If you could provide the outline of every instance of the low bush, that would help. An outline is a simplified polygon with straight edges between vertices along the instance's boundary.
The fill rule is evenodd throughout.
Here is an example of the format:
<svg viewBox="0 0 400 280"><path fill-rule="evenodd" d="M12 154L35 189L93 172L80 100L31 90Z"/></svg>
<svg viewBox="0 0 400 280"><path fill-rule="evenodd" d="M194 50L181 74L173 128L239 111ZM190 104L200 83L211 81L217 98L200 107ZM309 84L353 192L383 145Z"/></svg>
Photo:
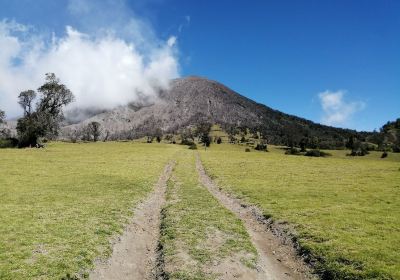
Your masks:
<svg viewBox="0 0 400 280"><path fill-rule="evenodd" d="M245 152L250 152L250 150L251 149L247 148L246 147Z"/></svg>
<svg viewBox="0 0 400 280"><path fill-rule="evenodd" d="M189 145L189 149L193 150L197 150L197 145L195 143L191 143L193 144Z"/></svg>
<svg viewBox="0 0 400 280"><path fill-rule="evenodd" d="M5 139L0 139L0 148L14 148L18 146L18 139L14 138L7 138Z"/></svg>
<svg viewBox="0 0 400 280"><path fill-rule="evenodd" d="M381 156L381 158L385 158L388 157L388 153L385 151L384 151Z"/></svg>
<svg viewBox="0 0 400 280"><path fill-rule="evenodd" d="M265 144L257 144L255 148L255 150L262 151L268 151L267 149L267 145Z"/></svg>
<svg viewBox="0 0 400 280"><path fill-rule="evenodd" d="M364 156L368 154L370 154L368 153L370 152L365 149L359 149L357 150L352 150L351 153L347 154L347 156Z"/></svg>
<svg viewBox="0 0 400 280"><path fill-rule="evenodd" d="M332 155L330 154L325 152L317 149L315 149L307 151L304 155L306 156L313 157L324 157Z"/></svg>
<svg viewBox="0 0 400 280"><path fill-rule="evenodd" d="M185 145L190 146L194 144L195 144L192 140L188 139L182 139L181 144L181 145Z"/></svg>
<svg viewBox="0 0 400 280"><path fill-rule="evenodd" d="M365 150L361 150L357 152L357 155L360 156L364 156L369 154L369 151Z"/></svg>
<svg viewBox="0 0 400 280"><path fill-rule="evenodd" d="M287 149L285 153L285 154L290 155L299 155L301 154L299 149L293 147L288 149Z"/></svg>

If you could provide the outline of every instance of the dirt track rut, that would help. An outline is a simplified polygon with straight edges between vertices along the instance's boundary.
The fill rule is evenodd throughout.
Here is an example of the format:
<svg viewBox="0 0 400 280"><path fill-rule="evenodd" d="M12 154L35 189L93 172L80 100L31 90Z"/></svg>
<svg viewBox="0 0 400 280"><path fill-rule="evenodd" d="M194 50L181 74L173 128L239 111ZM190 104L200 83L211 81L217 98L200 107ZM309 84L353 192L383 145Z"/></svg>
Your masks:
<svg viewBox="0 0 400 280"><path fill-rule="evenodd" d="M290 246L283 244L280 239L271 232L266 224L259 220L255 214L255 207L248 207L243 205L239 200L229 196L221 191L213 181L206 173L200 159L198 153L196 156L196 168L198 172L200 182L216 197L218 201L237 216L243 223L251 238L252 242L256 248L259 256L258 267L259 272L258 279L274 279L278 280L289 279L308 279L313 278L306 264L297 256L294 248Z"/></svg>
<svg viewBox="0 0 400 280"><path fill-rule="evenodd" d="M106 262L98 263L93 271L90 275L90 279L97 280L103 280L148 279L157 279L157 250L162 207L165 202L165 194L167 182L173 169L174 163L170 162L165 168L158 181L154 190L145 201L141 202L136 208L131 223L128 224L123 234L113 248L113 252L111 258Z"/></svg>

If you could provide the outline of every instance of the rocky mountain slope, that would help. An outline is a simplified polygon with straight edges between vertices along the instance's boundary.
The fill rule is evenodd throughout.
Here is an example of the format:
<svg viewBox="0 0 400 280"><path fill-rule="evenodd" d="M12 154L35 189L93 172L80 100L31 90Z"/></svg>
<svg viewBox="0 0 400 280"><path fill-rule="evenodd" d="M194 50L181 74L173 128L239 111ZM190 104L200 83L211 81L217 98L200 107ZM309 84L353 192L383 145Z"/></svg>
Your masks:
<svg viewBox="0 0 400 280"><path fill-rule="evenodd" d="M267 138L269 142L279 144L284 143L291 139L297 140L303 137L318 137L323 141L336 141L339 145L344 139L357 132L351 130L341 129L322 125L294 116L283 113L251 100L237 93L218 82L198 77L188 77L172 80L169 90L160 92L157 101L149 103L131 104L98 114L79 123L66 126L63 130L64 137L73 131L81 128L93 121L100 122L104 135L107 131L112 138L138 138L150 133L159 127L164 133L175 133L182 128L206 121L219 124L227 131L238 128L247 128L261 132Z"/></svg>

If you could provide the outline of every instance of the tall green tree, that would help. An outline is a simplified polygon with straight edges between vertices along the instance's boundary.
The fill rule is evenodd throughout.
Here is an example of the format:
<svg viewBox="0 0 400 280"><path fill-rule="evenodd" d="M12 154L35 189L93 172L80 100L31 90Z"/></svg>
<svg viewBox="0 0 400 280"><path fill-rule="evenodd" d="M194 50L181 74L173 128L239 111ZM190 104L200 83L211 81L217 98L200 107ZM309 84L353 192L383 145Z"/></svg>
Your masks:
<svg viewBox="0 0 400 280"><path fill-rule="evenodd" d="M37 93L33 90L27 90L22 92L21 92L18 97L18 102L23 109L24 111L24 116L27 116L31 114L33 109L33 102L36 97Z"/></svg>
<svg viewBox="0 0 400 280"><path fill-rule="evenodd" d="M18 120L17 129L20 147L33 146L37 144L39 138L42 137L54 138L58 135L60 122L64 119L63 108L74 100L74 97L72 93L65 85L60 83L60 80L56 77L54 73L46 73L45 83L38 89L40 96L40 98L34 111L32 103L36 97L36 93L32 90L24 91L20 93L18 102L24 110L24 116Z"/></svg>

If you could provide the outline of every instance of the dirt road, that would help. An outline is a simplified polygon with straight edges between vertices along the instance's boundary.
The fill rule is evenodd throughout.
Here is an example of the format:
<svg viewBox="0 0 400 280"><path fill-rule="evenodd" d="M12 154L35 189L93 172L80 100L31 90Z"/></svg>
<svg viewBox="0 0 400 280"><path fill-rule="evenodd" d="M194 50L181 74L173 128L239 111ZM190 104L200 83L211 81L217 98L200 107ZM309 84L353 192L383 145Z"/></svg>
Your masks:
<svg viewBox="0 0 400 280"><path fill-rule="evenodd" d="M170 176L173 168L174 163L170 162L165 168L158 181L154 190L146 200L138 205L134 212L134 216L131 223L128 224L123 234L113 248L113 252L111 257L106 263L98 263L93 271L90 275L90 279L97 280L113 280L142 279L156 279L159 272L157 270L157 246L158 246L161 211L162 207L165 202L166 183Z"/></svg>
<svg viewBox="0 0 400 280"><path fill-rule="evenodd" d="M308 267L304 263L296 254L295 250L292 246L283 244L281 240L277 237L269 230L268 226L258 218L262 215L257 215L258 210L254 207L249 207L244 205L238 200L222 192L209 176L206 173L200 159L197 153L196 162L196 166L199 176L200 181L214 196L218 201L237 216L243 223L251 238L252 242L256 248L259 256L258 267L259 272L258 279L274 279L278 280L287 279L311 279L311 274Z"/></svg>

